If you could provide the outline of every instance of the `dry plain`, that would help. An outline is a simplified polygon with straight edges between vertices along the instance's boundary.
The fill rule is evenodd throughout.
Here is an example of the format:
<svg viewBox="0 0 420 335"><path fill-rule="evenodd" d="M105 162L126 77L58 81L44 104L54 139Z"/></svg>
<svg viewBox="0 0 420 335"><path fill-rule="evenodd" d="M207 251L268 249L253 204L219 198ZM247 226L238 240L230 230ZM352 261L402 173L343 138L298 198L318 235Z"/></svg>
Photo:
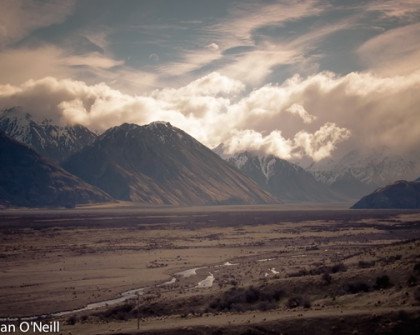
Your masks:
<svg viewBox="0 0 420 335"><path fill-rule="evenodd" d="M130 208L85 208L70 210L9 210L0 213L0 316L9 318L39 316L60 320L63 334L149 333L158 334L291 334L313 333L313 325L317 325L319 334L354 334L375 333L382 334L417 333L419 326L420 304L420 211L366 211L331 209L288 209L283 206L219 206L221 207L140 209ZM141 289L138 302L132 295L120 296L126 291ZM53 316L57 312L76 310L82 311ZM99 302L96 308L85 306ZM141 324L137 330L137 317Z"/></svg>

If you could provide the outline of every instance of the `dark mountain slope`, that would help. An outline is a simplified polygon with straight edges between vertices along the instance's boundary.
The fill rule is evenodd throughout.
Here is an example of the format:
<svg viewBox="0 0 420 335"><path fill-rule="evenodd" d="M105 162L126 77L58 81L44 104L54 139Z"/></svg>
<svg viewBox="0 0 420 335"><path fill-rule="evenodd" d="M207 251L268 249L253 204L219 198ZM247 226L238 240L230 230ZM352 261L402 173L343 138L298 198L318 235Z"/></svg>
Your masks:
<svg viewBox="0 0 420 335"><path fill-rule="evenodd" d="M388 209L396 208L409 209L420 208L420 180L418 179L412 182L406 181L398 181L385 187L381 188L370 194L364 197L351 207L357 209L377 208Z"/></svg>
<svg viewBox="0 0 420 335"><path fill-rule="evenodd" d="M112 199L102 191L72 175L48 160L41 157L29 147L14 140L0 132L0 203L12 206L36 207L57 206L73 206L77 204L104 202Z"/></svg>
<svg viewBox="0 0 420 335"><path fill-rule="evenodd" d="M98 138L96 142L71 157L63 164L64 168L88 182L102 189L117 199L136 201L153 204L183 205L272 203L277 201L263 190L254 182L223 160L209 149L181 130L172 126L168 123L155 122L145 126L140 126L132 124L124 124L118 127L111 128Z"/></svg>
<svg viewBox="0 0 420 335"><path fill-rule="evenodd" d="M287 161L271 155L260 155L256 153L244 152L235 155L227 159L233 165L256 182L264 189L283 201L298 202L317 202L342 201L343 197L330 190L327 185L317 181L311 173L296 165Z"/></svg>

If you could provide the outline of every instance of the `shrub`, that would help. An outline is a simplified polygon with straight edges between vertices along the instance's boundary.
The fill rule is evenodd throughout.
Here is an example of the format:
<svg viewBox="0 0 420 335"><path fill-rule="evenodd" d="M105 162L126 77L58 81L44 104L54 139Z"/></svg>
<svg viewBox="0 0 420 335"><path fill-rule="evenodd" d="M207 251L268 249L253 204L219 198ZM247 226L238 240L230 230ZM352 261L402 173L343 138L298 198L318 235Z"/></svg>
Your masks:
<svg viewBox="0 0 420 335"><path fill-rule="evenodd" d="M392 284L388 276L387 275L383 275L376 278L376 282L375 283L374 288L378 290L379 289L387 289L391 287L392 285Z"/></svg>
<svg viewBox="0 0 420 335"><path fill-rule="evenodd" d="M347 271L347 267L342 263L338 263L333 265L329 267L325 266L321 266L316 268L309 269L311 270L302 269L297 272L291 273L287 276L292 277L298 277L310 275L320 275L324 273L332 273L343 272Z"/></svg>
<svg viewBox="0 0 420 335"><path fill-rule="evenodd" d="M331 284L332 280L332 276L328 273L325 273L322 275L322 279L325 285L327 285Z"/></svg>
<svg viewBox="0 0 420 335"><path fill-rule="evenodd" d="M340 264L336 264L331 267L331 271L332 273L343 272L347 271L347 267L342 263L338 263Z"/></svg>
<svg viewBox="0 0 420 335"><path fill-rule="evenodd" d="M370 290L369 285L363 282L359 281L357 282L349 283L344 287L345 291L351 294L355 294L361 292L367 292Z"/></svg>
<svg viewBox="0 0 420 335"><path fill-rule="evenodd" d="M364 261L362 260L358 262L359 269L360 268L369 268L375 266L376 261Z"/></svg>
<svg viewBox="0 0 420 335"><path fill-rule="evenodd" d="M264 310L276 308L278 302L286 293L281 289L257 287L251 286L247 288L240 288L234 287L227 291L220 297L214 300L209 304L209 308L218 311L241 311L259 309Z"/></svg>
<svg viewBox="0 0 420 335"><path fill-rule="evenodd" d="M131 317L133 317L133 313L134 305L132 304L125 304L120 306L116 306L105 311L96 313L97 314L95 315L104 320L127 320Z"/></svg>
<svg viewBox="0 0 420 335"><path fill-rule="evenodd" d="M291 309L299 307L310 308L311 306L311 304L308 298L300 296L293 296L288 299L285 306Z"/></svg>
<svg viewBox="0 0 420 335"><path fill-rule="evenodd" d="M74 316L69 317L66 321L66 324L69 325L75 325L77 321L77 318Z"/></svg>
<svg viewBox="0 0 420 335"><path fill-rule="evenodd" d="M417 278L413 275L412 275L408 278L407 283L407 285L411 287L414 286L418 285L417 284Z"/></svg>
<svg viewBox="0 0 420 335"><path fill-rule="evenodd" d="M417 288L414 293L414 299L419 302L420 300L420 288Z"/></svg>

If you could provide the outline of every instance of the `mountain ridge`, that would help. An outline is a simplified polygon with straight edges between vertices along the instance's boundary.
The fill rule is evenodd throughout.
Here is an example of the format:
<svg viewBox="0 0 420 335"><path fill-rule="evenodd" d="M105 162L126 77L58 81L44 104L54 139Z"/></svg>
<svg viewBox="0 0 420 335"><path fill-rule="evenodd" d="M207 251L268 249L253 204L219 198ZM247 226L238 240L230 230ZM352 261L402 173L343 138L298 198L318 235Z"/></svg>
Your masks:
<svg viewBox="0 0 420 335"><path fill-rule="evenodd" d="M31 115L19 107L13 107L4 110L0 115L0 131L2 131L8 136L18 141L27 145L40 154L48 158L57 162L63 161L72 154L80 150L86 145L91 143L96 139L97 135L82 125L64 126L55 125L51 120L36 121Z"/></svg>
<svg viewBox="0 0 420 335"><path fill-rule="evenodd" d="M167 122L155 122L142 126L126 123L109 129L98 137L96 141L72 156L62 164L64 168L89 183L102 189L117 199L135 201L163 205L187 205L257 203L273 203L277 200L259 187L256 183L232 167L209 149L186 133Z"/></svg>
<svg viewBox="0 0 420 335"><path fill-rule="evenodd" d="M336 202L346 200L340 195L333 192L325 185L315 179L311 174L301 167L297 165L280 158L273 155L267 155L255 152L245 151L225 158L229 163L234 165L241 171L255 181L259 185L282 201L291 202Z"/></svg>

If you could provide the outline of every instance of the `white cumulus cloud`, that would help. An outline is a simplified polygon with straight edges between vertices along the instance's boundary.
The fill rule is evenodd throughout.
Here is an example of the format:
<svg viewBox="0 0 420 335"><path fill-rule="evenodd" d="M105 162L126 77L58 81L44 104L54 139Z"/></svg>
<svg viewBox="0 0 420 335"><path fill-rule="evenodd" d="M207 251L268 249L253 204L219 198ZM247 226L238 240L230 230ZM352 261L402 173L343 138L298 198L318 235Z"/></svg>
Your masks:
<svg viewBox="0 0 420 335"><path fill-rule="evenodd" d="M184 130L209 147L214 147L222 143L228 153L251 150L273 154L286 159L296 159L307 156L317 161L333 155L343 141L357 148L385 145L399 153L416 149L420 140L420 115L417 110L420 103L420 71L404 76L381 77L371 73L353 73L343 76L338 76L331 73L320 73L304 78L296 76L279 85L265 85L249 92L242 82L216 73L211 73L182 87L157 90L149 94L138 95L126 94L103 83L92 85L79 81L49 77L25 82L19 85L0 85L0 107L21 106L38 119L50 118L62 123L80 123L98 131L102 131L125 122L143 124L159 120L167 121Z"/></svg>

